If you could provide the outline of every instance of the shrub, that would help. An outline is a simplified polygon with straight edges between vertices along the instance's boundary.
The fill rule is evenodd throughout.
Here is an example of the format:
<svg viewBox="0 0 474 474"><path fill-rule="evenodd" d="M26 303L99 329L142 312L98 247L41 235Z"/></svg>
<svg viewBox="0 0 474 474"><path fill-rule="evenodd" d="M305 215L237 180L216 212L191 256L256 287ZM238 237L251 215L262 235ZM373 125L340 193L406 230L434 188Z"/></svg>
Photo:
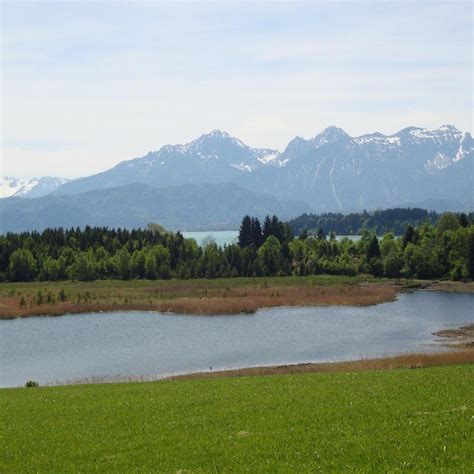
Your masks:
<svg viewBox="0 0 474 474"><path fill-rule="evenodd" d="M67 301L66 300L67 298L64 289L61 289L58 294L58 297L61 302Z"/></svg>
<svg viewBox="0 0 474 474"><path fill-rule="evenodd" d="M37 301L36 301L38 305L42 305L44 301L42 292L40 291L42 290L38 290L37 299Z"/></svg>
<svg viewBox="0 0 474 474"><path fill-rule="evenodd" d="M26 382L25 387L29 388L32 387L38 387L39 385L39 383L33 380L30 380Z"/></svg>

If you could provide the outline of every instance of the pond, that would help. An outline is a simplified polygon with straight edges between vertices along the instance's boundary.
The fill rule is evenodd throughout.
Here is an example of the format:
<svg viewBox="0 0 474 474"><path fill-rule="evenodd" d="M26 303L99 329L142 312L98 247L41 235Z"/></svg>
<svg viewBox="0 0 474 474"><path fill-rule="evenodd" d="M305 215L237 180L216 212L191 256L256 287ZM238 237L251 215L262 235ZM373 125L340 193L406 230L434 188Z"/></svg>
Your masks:
<svg viewBox="0 0 474 474"><path fill-rule="evenodd" d="M401 294L395 302L366 307L323 307L275 308L262 310L252 315L212 316L173 315L154 312L126 312L26 318L0 321L0 386L19 386L31 378L42 384L92 379L111 380L132 377L155 378L172 374L223 369L308 362L338 361L397 354L405 352L443 350L441 345L436 346L433 332L474 322L474 295L419 291L408 294Z"/></svg>

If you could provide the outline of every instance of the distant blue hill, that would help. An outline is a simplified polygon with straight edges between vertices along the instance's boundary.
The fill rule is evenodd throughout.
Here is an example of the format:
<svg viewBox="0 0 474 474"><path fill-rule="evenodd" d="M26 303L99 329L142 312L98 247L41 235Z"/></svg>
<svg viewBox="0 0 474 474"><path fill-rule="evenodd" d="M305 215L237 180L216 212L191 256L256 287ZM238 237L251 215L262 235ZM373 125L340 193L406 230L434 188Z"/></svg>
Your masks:
<svg viewBox="0 0 474 474"><path fill-rule="evenodd" d="M135 183L118 187L69 195L51 195L39 198L9 198L0 200L0 233L34 230L42 230L49 227L102 226L134 228L143 227L152 222L160 223L170 230L202 230L238 228L242 218L246 214L262 217L268 214L276 214L285 219L311 210L308 206L300 202L283 201L262 193L251 192L231 183L185 185L160 189L145 185Z"/></svg>

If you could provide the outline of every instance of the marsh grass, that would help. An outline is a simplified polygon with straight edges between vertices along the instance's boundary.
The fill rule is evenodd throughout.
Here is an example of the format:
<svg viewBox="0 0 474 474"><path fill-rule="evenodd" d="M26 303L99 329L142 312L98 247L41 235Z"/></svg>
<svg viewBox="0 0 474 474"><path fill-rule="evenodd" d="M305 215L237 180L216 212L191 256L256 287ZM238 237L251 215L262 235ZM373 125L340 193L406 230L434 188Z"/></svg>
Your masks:
<svg viewBox="0 0 474 474"><path fill-rule="evenodd" d="M6 318L73 313L128 310L151 310L195 314L222 314L251 313L260 308L279 306L318 305L367 305L393 300L399 288L397 283L365 277L336 277L323 275L308 277L241 278L208 280L178 280L156 281L139 280L129 281L63 282L8 283L0 285L0 318Z"/></svg>

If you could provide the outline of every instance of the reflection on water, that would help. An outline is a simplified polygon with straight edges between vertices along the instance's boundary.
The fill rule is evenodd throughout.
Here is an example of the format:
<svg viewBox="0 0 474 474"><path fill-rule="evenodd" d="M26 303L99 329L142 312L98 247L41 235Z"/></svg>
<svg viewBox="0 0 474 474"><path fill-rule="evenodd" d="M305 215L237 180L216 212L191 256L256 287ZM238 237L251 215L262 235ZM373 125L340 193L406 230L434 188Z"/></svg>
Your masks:
<svg viewBox="0 0 474 474"><path fill-rule="evenodd" d="M325 307L273 308L260 311L253 315L207 316L172 315L150 312L125 312L17 319L0 321L0 386L23 385L29 378L45 383L92 377L155 375L207 370L212 366L214 370L263 365L344 360L395 354L405 352L433 350L433 332L474 322L474 296L470 295L420 291L410 294L402 294L397 301L369 307Z"/></svg>

